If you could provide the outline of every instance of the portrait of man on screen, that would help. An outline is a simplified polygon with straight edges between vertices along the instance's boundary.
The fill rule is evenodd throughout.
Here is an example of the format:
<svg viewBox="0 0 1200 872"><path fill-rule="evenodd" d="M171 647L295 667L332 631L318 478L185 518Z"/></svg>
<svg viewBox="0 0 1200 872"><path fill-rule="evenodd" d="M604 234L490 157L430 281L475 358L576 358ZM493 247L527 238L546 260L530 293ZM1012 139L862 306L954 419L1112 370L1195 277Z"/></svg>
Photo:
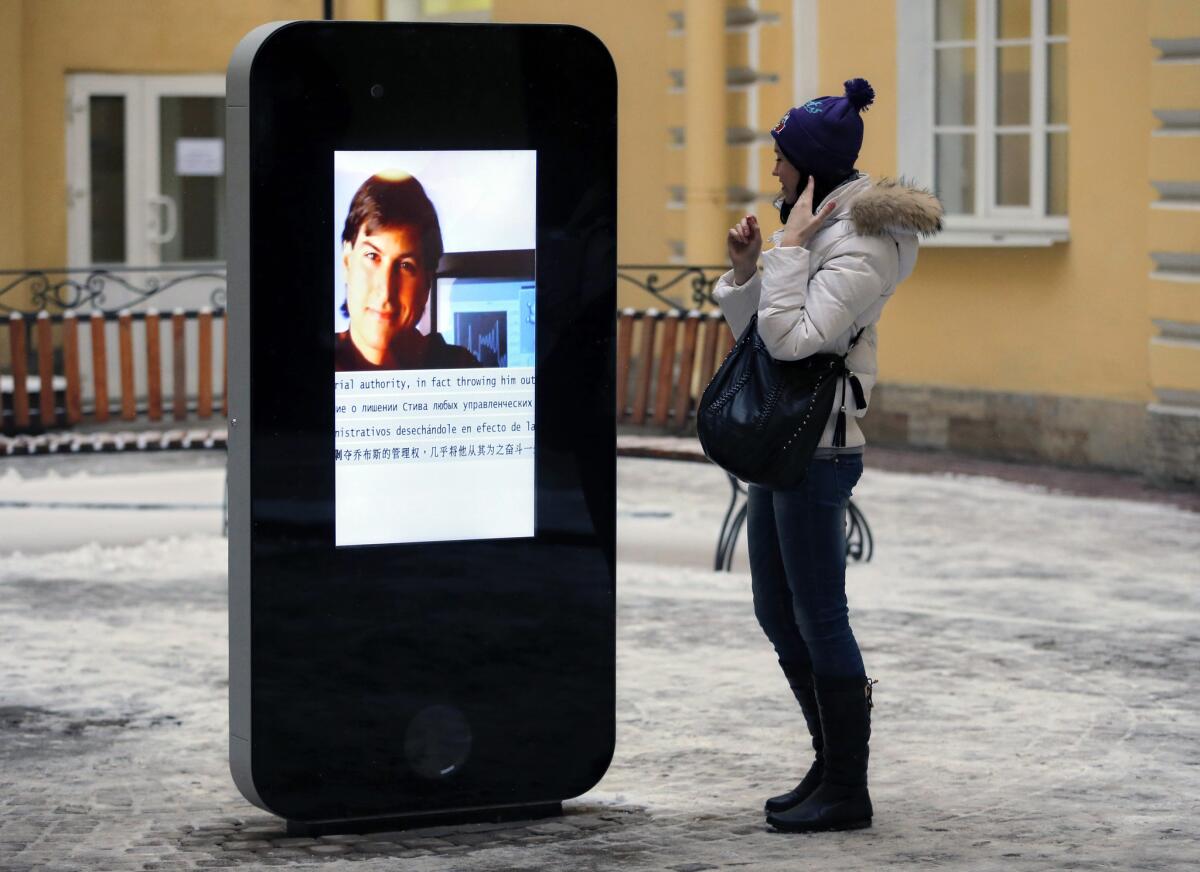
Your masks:
<svg viewBox="0 0 1200 872"><path fill-rule="evenodd" d="M424 335L416 328L429 300L444 245L436 209L418 179L402 171L378 172L361 184L351 201L342 233L342 263L345 273L345 297L341 312L350 319L348 329L335 335L335 371L438 369L479 367L482 363L464 347L448 344L436 330Z"/></svg>

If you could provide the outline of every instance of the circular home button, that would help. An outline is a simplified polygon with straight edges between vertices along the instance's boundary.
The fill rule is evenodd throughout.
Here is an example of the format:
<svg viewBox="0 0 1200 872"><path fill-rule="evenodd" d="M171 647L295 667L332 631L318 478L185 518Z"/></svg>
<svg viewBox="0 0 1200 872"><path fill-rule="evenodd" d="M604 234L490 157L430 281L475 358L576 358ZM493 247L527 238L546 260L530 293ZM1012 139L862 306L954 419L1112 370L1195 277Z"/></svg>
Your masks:
<svg viewBox="0 0 1200 872"><path fill-rule="evenodd" d="M469 755L472 743L472 734L466 718L460 710L450 705L438 704L422 709L411 721L406 731L404 742L404 752L409 764L417 774L425 778L436 779L446 778L460 769Z"/></svg>

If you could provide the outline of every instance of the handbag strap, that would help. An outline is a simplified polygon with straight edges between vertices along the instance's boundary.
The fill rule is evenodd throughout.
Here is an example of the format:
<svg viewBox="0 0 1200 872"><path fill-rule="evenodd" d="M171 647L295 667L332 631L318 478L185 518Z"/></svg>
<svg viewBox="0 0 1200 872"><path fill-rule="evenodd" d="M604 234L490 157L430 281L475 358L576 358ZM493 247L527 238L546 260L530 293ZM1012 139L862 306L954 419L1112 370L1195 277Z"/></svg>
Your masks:
<svg viewBox="0 0 1200 872"><path fill-rule="evenodd" d="M851 351L857 343L865 331L866 325L856 333L847 349L845 353L841 355L843 361L845 361Z"/></svg>
<svg viewBox="0 0 1200 872"><path fill-rule="evenodd" d="M846 365L847 356L865 332L865 325L855 335L845 353L841 355L841 393L840 406L836 419L832 443L834 447L843 447L845 443L846 419L846 391L848 382L853 392L858 408L865 408L866 404L864 394L857 376L850 372Z"/></svg>

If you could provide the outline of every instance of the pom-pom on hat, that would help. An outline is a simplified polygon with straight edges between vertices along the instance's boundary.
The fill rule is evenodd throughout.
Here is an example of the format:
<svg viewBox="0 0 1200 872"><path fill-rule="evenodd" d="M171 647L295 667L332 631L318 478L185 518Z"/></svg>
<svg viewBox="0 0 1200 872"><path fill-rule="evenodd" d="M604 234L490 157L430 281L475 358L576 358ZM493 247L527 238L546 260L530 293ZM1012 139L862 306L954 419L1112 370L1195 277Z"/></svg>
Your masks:
<svg viewBox="0 0 1200 872"><path fill-rule="evenodd" d="M824 176L838 176L848 173L857 161L863 138L863 123L860 116L874 101L875 91L865 79L855 78L844 82L845 91L842 97L822 96L790 109L771 132L784 155L793 166Z"/></svg>

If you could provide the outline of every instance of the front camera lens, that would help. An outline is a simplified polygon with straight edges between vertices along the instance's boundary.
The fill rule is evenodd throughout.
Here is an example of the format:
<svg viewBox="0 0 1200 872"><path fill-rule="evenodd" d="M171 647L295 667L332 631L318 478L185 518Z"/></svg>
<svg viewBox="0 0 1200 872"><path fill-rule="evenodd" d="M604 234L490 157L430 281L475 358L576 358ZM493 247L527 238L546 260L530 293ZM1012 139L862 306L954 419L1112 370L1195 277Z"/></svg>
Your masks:
<svg viewBox="0 0 1200 872"><path fill-rule="evenodd" d="M381 98L384 93L384 87L380 84L373 84L370 89L370 93L373 98Z"/></svg>

